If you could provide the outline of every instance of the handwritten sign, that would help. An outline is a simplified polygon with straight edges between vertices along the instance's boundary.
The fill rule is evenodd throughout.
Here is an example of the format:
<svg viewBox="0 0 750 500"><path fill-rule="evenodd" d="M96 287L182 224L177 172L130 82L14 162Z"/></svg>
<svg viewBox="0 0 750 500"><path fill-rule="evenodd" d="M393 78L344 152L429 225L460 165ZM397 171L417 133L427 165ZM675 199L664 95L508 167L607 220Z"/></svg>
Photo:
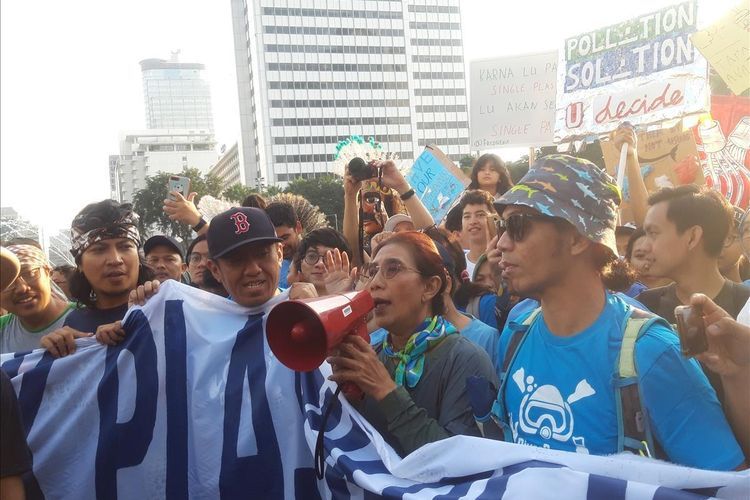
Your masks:
<svg viewBox="0 0 750 500"><path fill-rule="evenodd" d="M742 2L746 4L732 8L729 13L708 28L693 34L691 40L735 94L740 94L750 87L750 3Z"/></svg>
<svg viewBox="0 0 750 500"><path fill-rule="evenodd" d="M479 150L490 148L512 146L539 146L552 144L555 109L557 62L557 52L473 61L470 65L471 105L470 124L472 149Z"/></svg>
<svg viewBox="0 0 750 500"><path fill-rule="evenodd" d="M694 49L690 37L696 30L697 6L695 1L687 1L621 23L568 38L559 53L554 140L560 142L611 131L621 122L627 120L634 124L650 124L691 114L707 112L709 108L709 95L706 60Z"/></svg>
<svg viewBox="0 0 750 500"><path fill-rule="evenodd" d="M469 180L461 170L455 166L451 160L440 150L435 145L428 145L423 152L416 160L405 176L419 198L432 216L434 221L438 223L444 218L450 208L469 184Z"/></svg>
<svg viewBox="0 0 750 500"><path fill-rule="evenodd" d="M703 185L705 181L698 157L698 153L692 130L683 130L682 125L678 123L675 127L646 132L637 132L639 162L641 166L641 172L648 191L653 192L662 187L671 187L687 184ZM611 141L602 141L601 146L607 172L614 176L616 172L620 154ZM633 221L629 203L629 190L626 182L623 192L623 203L621 207L621 217L623 222Z"/></svg>

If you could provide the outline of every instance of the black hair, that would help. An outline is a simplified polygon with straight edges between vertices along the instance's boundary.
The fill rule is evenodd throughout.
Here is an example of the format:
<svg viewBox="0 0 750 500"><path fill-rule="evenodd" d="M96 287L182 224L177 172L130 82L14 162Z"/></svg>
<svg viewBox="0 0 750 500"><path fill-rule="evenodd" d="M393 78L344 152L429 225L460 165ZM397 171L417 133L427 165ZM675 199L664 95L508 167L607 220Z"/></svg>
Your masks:
<svg viewBox="0 0 750 500"><path fill-rule="evenodd" d="M74 272L68 279L68 284L71 296L81 305L91 308L96 308L96 303L91 296L93 290L90 283L81 270L76 268ZM139 258L139 269L138 278L136 286L142 285L146 282L154 279L153 271Z"/></svg>
<svg viewBox="0 0 750 500"><path fill-rule="evenodd" d="M626 261L631 262L632 254L636 241L642 237L646 236L646 232L643 228L639 227L634 230L634 231L629 237L626 248L625 257L624 255Z"/></svg>
<svg viewBox="0 0 750 500"><path fill-rule="evenodd" d="M621 259L617 256L607 247L601 244L597 244L592 246L596 266L599 270L603 284L607 289L617 292L622 292L627 291L636 280L637 275L635 271L630 265L628 261Z"/></svg>
<svg viewBox="0 0 750 500"><path fill-rule="evenodd" d="M449 231L453 232L455 231L460 232L462 229L462 209L459 205L455 205L454 207L449 210L445 218L445 228Z"/></svg>
<svg viewBox="0 0 750 500"><path fill-rule="evenodd" d="M188 247L186 255L186 261L189 260L191 254L196 244L202 241L207 241L207 238L205 234L203 234L196 237L196 238L192 240Z"/></svg>
<svg viewBox="0 0 750 500"><path fill-rule="evenodd" d="M497 155L488 153L481 156L477 159L472 169L470 177L471 181L467 189L473 190L480 189L478 178L478 173L488 164L500 175L496 185L496 194L503 194L510 189L513 185L508 169L502 159Z"/></svg>
<svg viewBox="0 0 750 500"><path fill-rule="evenodd" d="M298 221L298 218L293 206L291 204L283 202L271 202L265 208L265 210L272 222L275 228L283 225L291 228L295 228Z"/></svg>
<svg viewBox="0 0 750 500"><path fill-rule="evenodd" d="M53 268L53 272L60 272L69 280L76 271L76 267L68 264L60 265Z"/></svg>
<svg viewBox="0 0 750 500"><path fill-rule="evenodd" d="M301 263L305 255L309 249L318 246L324 246L338 249L342 252L347 254L351 262L353 255L351 249L343 235L334 229L326 227L313 230L304 237L301 241L294 257L293 262L298 272L301 270Z"/></svg>
<svg viewBox="0 0 750 500"><path fill-rule="evenodd" d="M267 206L267 202L264 197L257 193L253 193L246 196L242 202L242 207L252 207L261 209L265 210Z"/></svg>
<svg viewBox="0 0 750 500"><path fill-rule="evenodd" d="M463 211L467 205L483 205L487 207L490 213L495 213L494 203L493 205L494 198L486 191L480 189L466 190L462 196L458 206L459 207L459 212L463 217Z"/></svg>
<svg viewBox="0 0 750 500"><path fill-rule="evenodd" d="M441 246L447 253L450 258L448 262L443 258L444 266L451 278L451 285L450 294L457 307L466 308L472 298L485 295L489 293L495 293L488 287L468 280L464 281L462 276L467 269L465 255L459 243L448 231L433 226L423 231L437 244L439 251Z"/></svg>
<svg viewBox="0 0 750 500"><path fill-rule="evenodd" d="M679 233L683 233L688 229L695 226L700 226L703 232L702 241L705 252L712 257L718 257L723 248L733 222L733 211L730 205L723 196L713 189L699 187L692 184L671 188L663 188L649 196L648 203L652 206L665 201L668 205L667 210L667 218L674 223Z"/></svg>

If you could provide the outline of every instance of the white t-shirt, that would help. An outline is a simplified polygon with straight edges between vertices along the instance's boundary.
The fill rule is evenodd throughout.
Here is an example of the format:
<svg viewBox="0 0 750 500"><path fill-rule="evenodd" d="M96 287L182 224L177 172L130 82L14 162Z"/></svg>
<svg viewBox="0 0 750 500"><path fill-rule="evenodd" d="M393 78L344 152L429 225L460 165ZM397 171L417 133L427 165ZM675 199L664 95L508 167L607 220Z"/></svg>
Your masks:
<svg viewBox="0 0 750 500"><path fill-rule="evenodd" d="M739 313L736 320L739 323L746 326L750 326L750 299L749 299Z"/></svg>
<svg viewBox="0 0 750 500"><path fill-rule="evenodd" d="M466 264L466 269L470 278L473 276L476 263L469 260L468 253L469 255L470 250L464 249Z"/></svg>
<svg viewBox="0 0 750 500"><path fill-rule="evenodd" d="M27 330L22 324L19 318L13 314L6 314L0 318L0 353L28 351L40 348L40 341L42 337L62 327L67 316L74 308L74 304L69 304L62 314L50 324L40 330L34 331Z"/></svg>

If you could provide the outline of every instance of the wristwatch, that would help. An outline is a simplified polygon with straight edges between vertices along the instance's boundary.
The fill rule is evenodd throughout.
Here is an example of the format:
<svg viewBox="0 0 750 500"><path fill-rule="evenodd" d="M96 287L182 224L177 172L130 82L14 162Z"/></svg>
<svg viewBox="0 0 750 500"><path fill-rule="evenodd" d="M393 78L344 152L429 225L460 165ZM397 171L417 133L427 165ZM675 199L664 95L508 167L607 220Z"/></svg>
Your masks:
<svg viewBox="0 0 750 500"><path fill-rule="evenodd" d="M411 187L409 190L399 196L402 201L406 201L415 195L415 190Z"/></svg>
<svg viewBox="0 0 750 500"><path fill-rule="evenodd" d="M192 230L197 233L199 231L208 223L206 221L202 216L199 221L196 225L192 227Z"/></svg>

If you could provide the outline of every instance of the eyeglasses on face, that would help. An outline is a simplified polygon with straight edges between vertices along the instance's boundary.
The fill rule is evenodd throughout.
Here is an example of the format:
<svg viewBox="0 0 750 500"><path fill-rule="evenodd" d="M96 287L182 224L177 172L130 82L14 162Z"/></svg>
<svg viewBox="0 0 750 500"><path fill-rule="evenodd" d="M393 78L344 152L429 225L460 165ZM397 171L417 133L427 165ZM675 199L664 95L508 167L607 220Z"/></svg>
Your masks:
<svg viewBox="0 0 750 500"><path fill-rule="evenodd" d="M560 219L539 214L521 213L516 213L504 218L500 218L497 222L497 233L500 235L507 231L510 238L516 242L520 242L527 236L533 221L539 221L554 222Z"/></svg>
<svg viewBox="0 0 750 500"><path fill-rule="evenodd" d="M317 252L309 252L305 254L304 259L303 259L306 264L310 266L315 266L317 263L325 258L325 255L318 254Z"/></svg>
<svg viewBox="0 0 750 500"><path fill-rule="evenodd" d="M201 262L203 259L208 260L209 257L208 254L200 253L196 252L192 252L189 256L188 261L192 264L197 264Z"/></svg>
<svg viewBox="0 0 750 500"><path fill-rule="evenodd" d="M418 269L411 268L396 260L387 260L381 265L374 263L370 263L365 265L360 272L359 277L360 281L369 282L373 280L378 273L382 271L382 275L386 280L390 280L394 278L403 271L410 271L418 274L422 274Z"/></svg>
<svg viewBox="0 0 750 500"><path fill-rule="evenodd" d="M22 270L18 277L3 293L10 293L14 291L20 284L22 282L28 285L34 284L40 280L41 274L41 267L37 267L24 270Z"/></svg>

